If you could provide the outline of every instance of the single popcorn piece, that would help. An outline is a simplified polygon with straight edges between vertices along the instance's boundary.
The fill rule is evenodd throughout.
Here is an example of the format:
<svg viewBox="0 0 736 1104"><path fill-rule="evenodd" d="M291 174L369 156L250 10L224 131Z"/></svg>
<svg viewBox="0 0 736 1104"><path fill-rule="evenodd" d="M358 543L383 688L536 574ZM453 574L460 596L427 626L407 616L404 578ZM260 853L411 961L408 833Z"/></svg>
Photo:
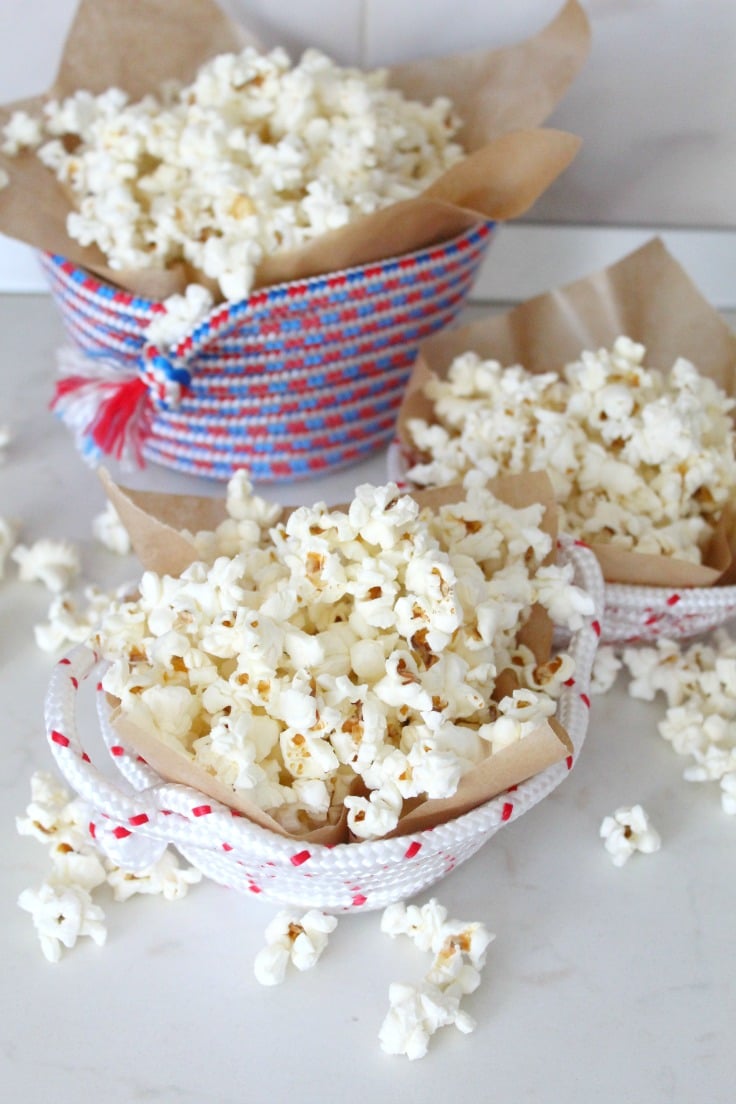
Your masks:
<svg viewBox="0 0 736 1104"><path fill-rule="evenodd" d="M145 335L146 340L162 348L168 348L175 345L190 334L200 322L204 320L214 304L213 296L207 288L197 284L190 284L183 295L175 294L164 300L162 304L163 310L155 314L148 326Z"/></svg>
<svg viewBox="0 0 736 1104"><path fill-rule="evenodd" d="M9 520L0 516L0 580L5 577L5 568L7 560L14 548L17 534L17 528L15 524Z"/></svg>
<svg viewBox="0 0 736 1104"><path fill-rule="evenodd" d="M25 810L25 816L16 818L16 827L19 834L30 836L42 843L57 847L64 845L76 851L82 851L89 840L88 831L88 810L85 804L73 796L59 780L49 772L37 771L31 776L31 801Z"/></svg>
<svg viewBox="0 0 736 1104"><path fill-rule="evenodd" d="M28 146L72 195L75 207L66 220L69 235L84 246L98 245L112 269L168 268L183 262L215 285L226 300L241 300L250 294L260 262L267 256L294 249L357 218L420 193L464 155L454 138L460 126L448 99L440 98L429 104L407 99L398 89L388 87L387 72L342 68L317 50L307 50L295 65L281 48L264 54L249 46L239 53L217 55L203 65L189 84L171 84L135 103L116 87L96 96L82 89L64 100L49 99L39 120L18 112L5 127L3 150L12 156ZM149 329L148 339L165 347L181 339L206 312L203 286L171 301Z"/></svg>
<svg viewBox="0 0 736 1104"><path fill-rule="evenodd" d="M254 961L254 972L257 980L263 985L270 986L279 984L284 980L289 962L302 972L315 966L327 946L329 936L337 927L337 918L313 909L302 915L282 911L273 919L266 929L265 935L267 946L258 953Z"/></svg>
<svg viewBox="0 0 736 1104"><path fill-rule="evenodd" d="M88 891L78 886L44 882L38 890L26 889L19 895L18 903L20 908L30 913L40 941L42 952L49 962L55 963L60 960L63 948L72 949L80 937L88 936L99 946L105 943L107 931L104 922L104 911L94 904Z"/></svg>
<svg viewBox="0 0 736 1104"><path fill-rule="evenodd" d="M80 566L78 550L69 542L62 540L40 539L31 546L18 544L11 553L11 558L19 565L19 580L27 582L41 581L52 593L59 593L67 589L71 581L79 574Z"/></svg>
<svg viewBox="0 0 736 1104"><path fill-rule="evenodd" d="M101 513L95 516L92 522L92 531L96 539L111 551L119 555L128 555L131 550L131 543L129 535L125 527L122 523L112 503L110 501Z"/></svg>
<svg viewBox="0 0 736 1104"><path fill-rule="evenodd" d="M136 872L128 871L123 868L113 867L107 874L107 882L112 887L115 901L124 901L137 894L160 894L167 900L176 900L184 897L188 893L190 886L198 884L202 877L201 872L193 867L181 867L174 852L167 849L158 861L146 870Z"/></svg>
<svg viewBox="0 0 736 1104"><path fill-rule="evenodd" d="M612 816L605 817L601 824L600 835L614 865L618 867L623 866L636 851L648 854L658 851L661 846L661 837L650 825L648 816L640 804L630 807L619 807Z"/></svg>
<svg viewBox="0 0 736 1104"><path fill-rule="evenodd" d="M439 987L426 980L416 986L393 982L389 989L389 1010L379 1032L379 1038L383 1052L393 1055L404 1055L412 1061L424 1057L428 1051L429 1039L441 1027L454 1024L462 1033L467 1034L475 1029L476 1024L472 1017L460 1009L458 997L450 996Z"/></svg>
<svg viewBox="0 0 736 1104"><path fill-rule="evenodd" d="M736 438L732 424L733 398L681 357L667 373L646 366L646 348L621 335L610 349L587 350L557 373L530 373L518 364L507 367L469 352L454 358L445 379L431 378L425 385L426 396L433 404L433 422L418 418L407 421L408 442L418 456L408 475L417 485L426 486L461 481L474 486L500 474L514 474L529 470L546 470L553 484L560 512L560 530L591 543L604 543L644 553L667 555L699 563L714 523L736 486Z"/></svg>
<svg viewBox="0 0 736 1104"><path fill-rule="evenodd" d="M590 685L590 693L596 695L602 695L606 693L612 688L616 681L619 673L623 667L623 662L619 657L615 648L610 645L599 645L594 659Z"/></svg>
<svg viewBox="0 0 736 1104"><path fill-rule="evenodd" d="M723 811L729 815L736 815L736 771L725 774L720 780L721 792L721 803Z"/></svg>
<svg viewBox="0 0 736 1104"><path fill-rule="evenodd" d="M5 451L13 440L13 433L9 425L5 424L0 424L0 462L4 462L6 458L5 455Z"/></svg>

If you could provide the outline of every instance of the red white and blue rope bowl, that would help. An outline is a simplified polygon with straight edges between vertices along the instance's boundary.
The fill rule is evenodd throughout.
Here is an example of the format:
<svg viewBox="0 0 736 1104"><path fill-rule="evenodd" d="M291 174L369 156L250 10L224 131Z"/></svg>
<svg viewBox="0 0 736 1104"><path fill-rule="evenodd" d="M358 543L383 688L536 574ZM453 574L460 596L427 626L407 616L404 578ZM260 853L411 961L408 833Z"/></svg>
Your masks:
<svg viewBox="0 0 736 1104"><path fill-rule="evenodd" d="M593 596L595 610L565 644L575 663L574 677L565 685L555 715L570 737L573 751L567 758L473 810L436 827L389 839L339 844L333 847L288 839L260 827L199 791L163 780L110 728L106 698L98 685L98 714L103 740L109 754L105 772L94 765L78 734L77 713L79 691L85 681L92 684L100 677L101 661L89 648L79 647L55 665L46 700L46 726L49 745L62 776L91 809L89 829L101 850L118 865L133 872L147 868L171 845L213 881L260 899L336 912L369 911L412 896L433 884L476 853L497 831L531 809L567 778L583 747L590 711L590 675L600 634L603 585L598 563L590 551L562 541L559 558L573 563L576 583Z"/></svg>
<svg viewBox="0 0 736 1104"><path fill-rule="evenodd" d="M601 643L613 645L653 643L660 639L683 640L708 632L725 624L736 616L736 586L690 587L675 588L614 583L606 582ZM412 465L411 459L398 439L393 439L387 454L387 478L407 490L416 489L408 478L408 472Z"/></svg>
<svg viewBox="0 0 736 1104"><path fill-rule="evenodd" d="M493 223L480 223L451 240L404 255L316 277L258 289L244 301L221 304L171 349L156 348L146 339L147 326L165 309L163 304L114 288L60 256L43 254L40 260L74 350L51 406L74 431L82 454L93 464L107 455L124 463L149 461L200 476L226 481L238 469L247 467L254 482L291 481L315 476L357 462L390 442L405 385L420 342L452 322L464 305L493 233Z"/></svg>

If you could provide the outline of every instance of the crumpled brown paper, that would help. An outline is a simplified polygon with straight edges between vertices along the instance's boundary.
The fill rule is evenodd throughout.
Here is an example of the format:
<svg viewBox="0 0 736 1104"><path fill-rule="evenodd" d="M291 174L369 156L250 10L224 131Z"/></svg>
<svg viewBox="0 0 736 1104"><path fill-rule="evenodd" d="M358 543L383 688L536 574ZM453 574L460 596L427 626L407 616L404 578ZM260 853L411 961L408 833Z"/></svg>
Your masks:
<svg viewBox="0 0 736 1104"><path fill-rule="evenodd" d="M508 366L518 363L533 372L557 371L585 350L611 346L617 337L624 334L647 347L647 364L667 372L678 357L686 357L730 395L736 395L736 335L708 302L659 239L654 239L608 268L556 290L533 298L505 313L483 319L466 326L447 330L422 344L398 414L397 435L408 454L413 449L406 425L412 417L433 421L433 405L423 390L430 376L444 378L454 357L469 350ZM592 544L606 582L678 588L736 583L736 487L732 506L724 510L714 526L712 538L703 550L703 563L699 565L667 556L638 553L606 544Z"/></svg>
<svg viewBox="0 0 736 1104"><path fill-rule="evenodd" d="M431 100L440 95L451 95L465 123L460 136L468 155L415 199L400 202L290 251L266 257L257 271L256 286L303 278L409 252L453 237L480 220L505 221L524 213L569 164L579 148L579 139L560 131L535 129L549 114L581 67L589 48L589 23L577 0L568 0L556 18L535 37L514 46L397 66L390 70L390 83L419 99ZM18 102L0 109L0 127L16 108L39 114L46 99L65 97L82 88L98 93L114 85L135 99L157 90L163 80L174 78L189 82L202 64L216 54L240 49L247 43L258 45L256 36L232 23L211 0L88 0L81 0L54 84L46 95ZM12 158L0 155L0 165L9 175L11 184L0 192L0 230L39 249L63 255L107 281L155 299L164 299L194 281L212 283L183 262L168 270L112 271L97 247L83 248L66 234L66 216L72 208L69 195L31 151Z"/></svg>
<svg viewBox="0 0 736 1104"><path fill-rule="evenodd" d="M189 534L215 527L227 516L223 499L135 491L117 486L103 469L99 474L106 492L130 536L135 551L144 568L163 574L178 574L199 557ZM452 798L408 802L393 836L424 829L457 817L573 753L571 740L553 717L516 744L490 756L462 778L456 794ZM301 833L287 832L279 822L252 803L240 792L216 779L192 761L189 756L129 723L115 707L110 720L125 743L133 747L164 779L192 787L237 810L256 823L287 837L329 844L347 840L346 816L344 810L336 823ZM499 479L488 483L498 498L519 509L537 502L545 506L541 527L551 536L553 548L556 536L556 511L552 488L547 476L541 472ZM530 648L540 663L549 658L552 641L552 626L546 612L537 606L519 634L519 641ZM414 493L421 506L437 509L441 504L463 500L465 492L459 485ZM516 684L514 672L502 672L497 681L497 697L510 692ZM285 518L291 510L286 507L281 516Z"/></svg>

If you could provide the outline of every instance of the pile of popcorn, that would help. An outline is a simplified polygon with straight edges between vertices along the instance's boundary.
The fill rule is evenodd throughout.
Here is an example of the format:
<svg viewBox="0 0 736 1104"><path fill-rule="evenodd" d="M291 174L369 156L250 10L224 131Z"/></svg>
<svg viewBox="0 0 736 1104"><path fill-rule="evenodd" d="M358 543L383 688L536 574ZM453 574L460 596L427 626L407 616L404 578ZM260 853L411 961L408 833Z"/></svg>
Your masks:
<svg viewBox="0 0 736 1104"><path fill-rule="evenodd" d="M104 944L107 935L104 910L93 900L93 893L101 887L110 886L115 901L124 901L136 894L160 894L169 900L183 898L191 885L201 881L201 873L195 869L181 866L173 852L166 850L158 861L146 870L133 873L115 865L98 850L89 828L91 811L84 801L74 796L51 774L36 771L31 780L31 801L22 817L16 818L17 831L22 835L31 837L48 847L52 867L50 876L36 889L25 889L17 900L20 907L31 914L44 956L51 962L59 962L64 949L72 949L80 937L89 937L98 945Z"/></svg>
<svg viewBox="0 0 736 1104"><path fill-rule="evenodd" d="M410 469L409 478L420 486L445 484L464 478L467 486L497 475L544 469L552 481L560 510L560 529L589 542L606 543L643 553L665 554L698 563L713 522L736 487L736 460L732 417L735 401L687 360L677 359L668 374L645 365L646 348L622 335L609 350L587 351L560 372L534 374L517 365L508 368L469 352L454 359L446 380L431 379L425 389L434 406L434 422L411 418L406 425L411 445L423 458Z"/></svg>
<svg viewBox="0 0 736 1104"><path fill-rule="evenodd" d="M240 300L248 295L258 263L266 256L291 249L387 205L416 196L464 155L453 137L460 126L449 100L440 97L428 105L409 100L388 85L386 72L342 68L317 50L307 50L296 65L281 48L263 54L249 46L238 54L220 54L203 65L190 85L171 82L136 103L115 87L97 96L82 90L62 101L48 100L41 119L16 111L4 128L1 150L11 156L31 147L72 196L76 209L68 215L68 235L84 246L98 245L112 269L167 268L182 260L215 282L226 300Z"/></svg>
<svg viewBox="0 0 736 1104"><path fill-rule="evenodd" d="M542 504L517 510L497 500L485 487L471 488L463 501L431 511L389 486L360 486L348 508L302 507L278 524L279 507L253 496L244 472L229 481L228 519L215 531L193 536L200 557L177 578L144 572L136 600L112 601L92 640L110 664L103 677L103 688L118 700L121 716L177 750L296 834L338 820L346 808L348 829L356 838L379 838L395 829L407 799L451 797L464 774L492 754L525 737L555 711L560 688L572 675L573 661L563 652L542 663L516 637L536 602L549 611L552 621L574 630L592 610L592 598L572 583L572 566L546 563L552 540L541 528ZM517 688L494 701L497 676L515 671Z"/></svg>

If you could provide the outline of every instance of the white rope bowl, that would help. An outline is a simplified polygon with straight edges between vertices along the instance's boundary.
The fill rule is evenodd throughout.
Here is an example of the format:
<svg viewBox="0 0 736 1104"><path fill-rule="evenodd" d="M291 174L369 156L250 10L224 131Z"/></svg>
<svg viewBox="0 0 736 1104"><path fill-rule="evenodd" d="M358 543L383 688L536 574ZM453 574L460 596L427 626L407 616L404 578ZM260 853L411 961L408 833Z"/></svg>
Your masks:
<svg viewBox="0 0 736 1104"><path fill-rule="evenodd" d="M588 726L590 674L600 633L603 587L597 562L589 550L562 541L559 560L573 563L576 583L593 596L595 610L569 639L566 649L575 661L575 675L564 688L555 714L569 735L574 750L567 758L468 813L433 828L390 839L341 844L331 847L288 839L264 829L198 791L163 780L117 736L109 724L106 699L97 680L100 727L115 772L112 777L97 768L84 748L77 729L78 692L85 681L99 679L103 664L92 650L81 646L55 664L46 699L46 733L59 770L71 787L91 808L89 830L101 850L118 865L135 872L152 865L170 843L196 867L219 884L272 901L335 912L368 911L417 894L472 856L495 832L524 814L566 779L582 748Z"/></svg>
<svg viewBox="0 0 736 1104"><path fill-rule="evenodd" d="M626 644L653 643L659 639L682 640L704 633L723 625L736 615L736 586L675 588L606 583L601 643L622 645ZM411 464L399 441L393 440L389 448L387 457L388 479L409 490L413 486L406 476Z"/></svg>

